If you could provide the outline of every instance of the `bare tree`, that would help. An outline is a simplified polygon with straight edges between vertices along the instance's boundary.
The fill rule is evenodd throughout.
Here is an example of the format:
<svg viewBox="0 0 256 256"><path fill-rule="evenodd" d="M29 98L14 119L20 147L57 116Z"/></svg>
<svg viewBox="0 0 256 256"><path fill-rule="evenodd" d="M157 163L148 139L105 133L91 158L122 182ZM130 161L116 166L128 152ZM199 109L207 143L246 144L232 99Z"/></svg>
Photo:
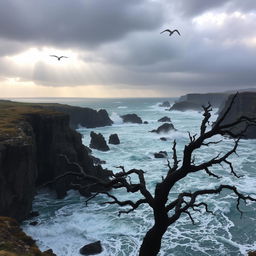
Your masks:
<svg viewBox="0 0 256 256"><path fill-rule="evenodd" d="M203 106L203 119L201 123L199 135L189 135L190 142L184 148L182 160L178 160L176 148L176 141L174 141L172 149L172 166L168 160L168 170L166 176L162 177L162 181L156 184L153 194L148 190L145 179L143 170L133 169L126 171L124 167L120 166L121 172L114 174L112 179L106 182L94 177L86 175L82 170L80 176L80 180L86 179L99 184L116 189L125 188L129 194L138 192L141 194L141 198L135 202L130 200L122 201L108 192L102 192L112 199L106 204L116 204L120 206L129 206L129 210L121 210L118 214L129 213L137 209L141 204L147 204L152 208L154 219L154 224L146 234L141 245L139 255L142 256L156 256L160 250L162 238L168 227L178 220L182 214L188 215L193 224L194 222L191 212L196 211L203 208L206 212L211 213L207 203L200 200L200 196L220 193L225 189L230 190L237 198L237 210L242 213L239 207L241 200L245 201L256 201L256 198L243 194L234 186L222 184L213 189L204 189L193 192L181 192L176 198L172 199L170 195L174 185L189 174L202 171L209 175L218 179L222 179L210 168L216 165L222 164L226 164L228 170L230 170L231 174L238 178L240 177L235 171L232 164L228 159L232 154L236 153L239 141L242 138L248 126L256 124L256 120L245 116L241 116L235 121L229 124L221 124L231 109L237 94L232 99L230 104L221 118L220 118L212 125L210 125L210 119L212 110L211 105ZM226 136L224 135L232 136L234 140L234 145L229 151L223 154L218 154L209 160L199 164L195 163L194 156L195 150L204 147L208 147L212 145L221 143L222 140L208 140L217 135ZM238 133L235 134L229 129L241 123L246 123L246 128ZM135 175L139 178L137 183L131 182L131 175ZM81 183L73 184L74 188L82 188ZM88 201L97 195L97 193L87 200ZM63 177L63 175L56 178L57 179ZM84 188L89 185L85 185ZM72 174L77 175L77 173Z"/></svg>

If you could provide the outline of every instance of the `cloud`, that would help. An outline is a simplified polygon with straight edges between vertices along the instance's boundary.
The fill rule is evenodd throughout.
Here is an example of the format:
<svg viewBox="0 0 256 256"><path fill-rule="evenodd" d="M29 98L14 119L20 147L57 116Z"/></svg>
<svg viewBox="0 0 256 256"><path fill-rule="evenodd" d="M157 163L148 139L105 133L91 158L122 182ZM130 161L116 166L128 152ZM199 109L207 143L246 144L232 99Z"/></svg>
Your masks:
<svg viewBox="0 0 256 256"><path fill-rule="evenodd" d="M155 2L151 2L144 0L131 0L127 1L111 0L90 0L86 1L80 0L73 1L67 0L54 0L56 1L46 0L42 1L36 0L10 0L10 1L0 1L0 25L1 37L11 40L28 42L32 44L45 45L49 44L66 47L76 46L81 48L94 47L107 42L117 40L134 31L141 31L154 29L162 23L164 17L162 5Z"/></svg>
<svg viewBox="0 0 256 256"><path fill-rule="evenodd" d="M45 1L29 0L0 1L0 57L0 77L17 77L22 81L31 81L39 85L55 87L67 86L71 87L100 85L108 88L146 89L158 90L169 94L178 89L185 92L202 91L215 91L256 86L256 80L254 68L256 64L256 33L253 29L256 25L256 13L254 1L246 0L218 0L212 1L198 0L160 1L146 0L131 0L127 1L113 0L74 1L66 0ZM33 47L36 49L33 54L38 56L35 60L20 63L9 57ZM56 48L56 54L65 54L67 50L70 58L62 62L50 60L49 54L55 53ZM166 34L159 34L164 28L179 29L181 36L174 34L170 37Z"/></svg>

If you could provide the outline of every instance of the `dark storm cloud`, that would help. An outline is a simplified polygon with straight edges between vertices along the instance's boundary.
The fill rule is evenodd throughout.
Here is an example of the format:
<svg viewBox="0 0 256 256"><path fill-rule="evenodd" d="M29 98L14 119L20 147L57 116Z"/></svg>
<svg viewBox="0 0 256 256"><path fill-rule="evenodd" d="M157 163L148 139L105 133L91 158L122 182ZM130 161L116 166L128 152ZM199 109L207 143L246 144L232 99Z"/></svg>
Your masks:
<svg viewBox="0 0 256 256"><path fill-rule="evenodd" d="M10 0L10 1L0 1L0 29L1 37L19 41L25 41L40 45L47 44L68 46L75 45L79 47L94 47L105 42L116 40L133 31L150 30L159 26L163 20L163 12L161 4L145 1L147 0L131 0L127 1L113 0L86 0L88 1L80 0L73 1L67 0L46 0L42 1L34 0Z"/></svg>
<svg viewBox="0 0 256 256"><path fill-rule="evenodd" d="M192 16L196 16L208 11L214 10L220 10L221 8L225 8L226 10L233 11L247 11L245 12L256 10L256 4L254 0L200 0L184 0L174 1L170 2L171 1L166 0L167 4L169 2L169 3L172 7L172 11L176 11L185 16L191 17Z"/></svg>
<svg viewBox="0 0 256 256"><path fill-rule="evenodd" d="M150 88L171 94L173 88L191 92L196 91L221 91L236 88L243 88L256 86L255 68L256 64L256 33L253 29L256 25L256 5L255 0L182 0L171 1L131 0L127 1L113 0L78 0L74 1L66 0L47 0L41 1L27 0L0 1L0 55L11 55L32 46L37 47L45 46L59 48L63 47L78 50L80 59L83 63L80 69L70 67L64 72L53 70L51 66L44 62L37 62L33 68L29 67L11 66L11 62L7 59L0 61L0 76L20 77L25 80L31 80L38 84L49 86L102 85L126 88ZM170 37L166 33L159 34L165 28L178 28L182 36L175 34ZM201 16L208 12L212 12L212 18Z"/></svg>

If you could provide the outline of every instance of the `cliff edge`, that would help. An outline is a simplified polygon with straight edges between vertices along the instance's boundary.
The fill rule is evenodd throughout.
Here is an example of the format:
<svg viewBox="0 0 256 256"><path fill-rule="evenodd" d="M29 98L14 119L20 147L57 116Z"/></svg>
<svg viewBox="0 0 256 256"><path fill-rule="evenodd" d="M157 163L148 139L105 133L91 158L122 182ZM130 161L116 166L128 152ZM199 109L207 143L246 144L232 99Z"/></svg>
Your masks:
<svg viewBox="0 0 256 256"><path fill-rule="evenodd" d="M81 139L81 135L69 127L69 114L58 112L52 109L34 107L29 104L17 103L6 101L0 101L0 215L12 217L19 221L27 217L31 209L33 199L37 187L55 179L58 176L70 170L72 161L82 167L87 174L93 175L107 180L111 172L105 170L99 165L94 165L93 161L86 148L82 143ZM59 180L50 187L56 191L58 197L64 197L67 190L71 189L71 183L76 179L72 176L68 176ZM86 194L102 188L93 186L87 191L80 191ZM80 171L72 165L72 171L78 172Z"/></svg>

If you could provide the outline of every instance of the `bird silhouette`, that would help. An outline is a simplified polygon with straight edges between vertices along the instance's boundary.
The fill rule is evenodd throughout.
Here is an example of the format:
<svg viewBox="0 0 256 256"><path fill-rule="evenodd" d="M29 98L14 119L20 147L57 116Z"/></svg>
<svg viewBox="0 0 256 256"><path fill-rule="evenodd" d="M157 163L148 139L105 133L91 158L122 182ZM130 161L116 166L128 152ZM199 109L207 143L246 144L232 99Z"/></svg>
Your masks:
<svg viewBox="0 0 256 256"><path fill-rule="evenodd" d="M169 36L170 36L175 32L179 33L177 34L180 35L180 32L176 29L172 31L173 30L167 29L163 31L159 34L161 34L165 32L169 32Z"/></svg>
<svg viewBox="0 0 256 256"><path fill-rule="evenodd" d="M58 59L59 62L61 59L62 58L69 58L66 56L59 56L55 55L51 55L49 56L54 57Z"/></svg>

